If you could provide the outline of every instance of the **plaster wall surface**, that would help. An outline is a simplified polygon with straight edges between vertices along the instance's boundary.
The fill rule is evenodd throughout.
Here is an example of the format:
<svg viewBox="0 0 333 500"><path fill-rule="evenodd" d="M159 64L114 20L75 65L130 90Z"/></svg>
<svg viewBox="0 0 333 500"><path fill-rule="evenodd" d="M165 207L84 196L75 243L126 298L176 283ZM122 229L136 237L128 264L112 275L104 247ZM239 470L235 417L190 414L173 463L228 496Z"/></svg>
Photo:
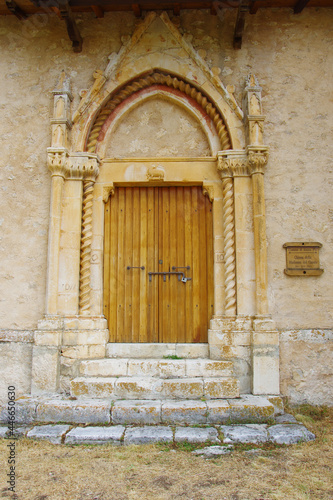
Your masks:
<svg viewBox="0 0 333 500"><path fill-rule="evenodd" d="M261 10L254 16L247 16L242 49L236 52L231 46L236 12L226 10L213 17L206 11L183 12L177 22L182 30L211 67L220 68L220 77L224 84L235 86L235 98L240 104L245 80L250 71L255 73L263 89L263 104L266 117L265 142L271 149L265 177L268 253L269 307L278 329L330 328L332 320L333 281L331 277L333 262L332 241L333 207L330 192L332 185L332 117L333 105L330 97L333 66L331 46L333 11L329 9L306 9L297 17L287 10ZM54 16L34 17L23 23L12 17L0 18L0 152L0 328L11 329L33 329L44 313L50 178L46 165L46 149L50 144L49 122L52 110L52 90L63 68L70 76L74 95L73 110L78 106L80 90L91 87L93 70L105 68L110 54L120 49L122 36L132 35L136 21L134 15L127 13L106 14L104 19L95 19L93 14L76 15L84 42L82 54L73 53L64 24ZM297 241L321 241L320 260L325 272L321 277L289 277L284 274L285 258L284 242Z"/></svg>

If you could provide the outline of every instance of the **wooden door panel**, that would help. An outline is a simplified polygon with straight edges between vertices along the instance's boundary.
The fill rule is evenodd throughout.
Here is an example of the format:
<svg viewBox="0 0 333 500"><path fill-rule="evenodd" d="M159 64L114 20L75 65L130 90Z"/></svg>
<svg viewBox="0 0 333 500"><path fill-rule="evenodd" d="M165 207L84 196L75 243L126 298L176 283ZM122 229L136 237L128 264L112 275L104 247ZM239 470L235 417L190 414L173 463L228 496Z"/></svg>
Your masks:
<svg viewBox="0 0 333 500"><path fill-rule="evenodd" d="M108 202L105 209L104 288L104 309L108 322L111 342L207 342L208 323L213 311L213 253L212 206L208 199L202 195L202 187L191 187L129 188L116 188L115 194ZM192 279L183 284L175 274L159 275L154 274L149 278L148 272L174 272L173 267L178 271L182 271ZM188 265L191 269L181 269Z"/></svg>

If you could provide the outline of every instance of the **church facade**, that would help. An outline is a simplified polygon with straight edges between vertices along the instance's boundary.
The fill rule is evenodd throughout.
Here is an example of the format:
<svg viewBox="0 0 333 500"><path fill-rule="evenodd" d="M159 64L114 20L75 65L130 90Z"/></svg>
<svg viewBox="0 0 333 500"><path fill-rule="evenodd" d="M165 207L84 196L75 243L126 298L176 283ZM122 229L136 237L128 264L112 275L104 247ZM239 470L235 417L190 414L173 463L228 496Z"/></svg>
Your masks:
<svg viewBox="0 0 333 500"><path fill-rule="evenodd" d="M132 12L115 12L94 20L89 13L77 15L83 38L82 52L73 52L61 24L51 16L24 29L17 19L0 18L2 54L1 67L1 290L0 313L1 398L5 399L8 386L15 386L18 396L40 397L59 394L71 398L159 399L236 399L244 395L288 397L291 403L332 404L332 202L332 103L330 85L332 74L331 35L332 9L306 8L298 17L287 9L263 9L247 19L241 49L232 47L233 11L220 9L215 16L205 9L174 12L148 11L137 20Z"/></svg>

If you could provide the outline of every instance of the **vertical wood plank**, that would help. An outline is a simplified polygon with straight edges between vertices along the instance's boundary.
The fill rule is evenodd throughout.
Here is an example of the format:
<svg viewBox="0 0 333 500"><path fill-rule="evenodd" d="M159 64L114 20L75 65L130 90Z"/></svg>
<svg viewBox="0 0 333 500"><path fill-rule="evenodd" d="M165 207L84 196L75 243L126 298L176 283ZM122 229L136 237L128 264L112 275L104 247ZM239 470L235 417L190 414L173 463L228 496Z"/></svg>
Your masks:
<svg viewBox="0 0 333 500"><path fill-rule="evenodd" d="M117 279L116 283L117 291L117 317L116 338L116 342L124 342L125 337L124 326L125 298L125 274L124 270L125 266L124 245L125 225L125 188L119 188L118 193L118 238L117 261Z"/></svg>
<svg viewBox="0 0 333 500"><path fill-rule="evenodd" d="M204 285L200 281L200 252L199 217L198 194L198 188L192 188L192 212L193 216L192 223L192 235L193 257L193 321L192 342L200 342L200 287Z"/></svg>
<svg viewBox="0 0 333 500"><path fill-rule="evenodd" d="M185 253L185 222L184 191L184 187L178 187L176 194L176 220L177 230L176 232L177 236L176 240L177 244L176 259L176 267L182 267L190 265L190 264L186 262ZM185 320L186 312L186 288L190 285L190 280L185 284L177 281L177 292L176 296L177 306L177 341L184 344L186 341L186 324ZM184 271L186 276L191 276L191 270L181 269L179 271Z"/></svg>
<svg viewBox="0 0 333 500"><path fill-rule="evenodd" d="M214 263L213 240L213 209L212 202L209 201L208 197L206 197L206 216L207 238L207 273L208 305L208 309L207 328L205 334L203 342L208 342L208 329L210 325L210 320L214 313Z"/></svg>
<svg viewBox="0 0 333 500"><path fill-rule="evenodd" d="M199 262L200 272L199 270L200 294L199 304L200 310L200 337L199 342L202 342L205 336L205 332L207 329L208 307L207 272L207 241L206 218L206 198L202 192L202 187L197 187L198 195L199 228Z"/></svg>
<svg viewBox="0 0 333 500"><path fill-rule="evenodd" d="M110 197L108 201L105 205L104 228L104 263L103 286L103 311L106 318L108 322L109 328L109 339L111 342L112 335L112 331L110 323L111 313L110 309L111 305L110 296L110 231L111 227L110 220L111 200Z"/></svg>
<svg viewBox="0 0 333 500"><path fill-rule="evenodd" d="M118 189L116 190L114 196L109 199L110 207L109 221L110 229L110 274L108 283L109 291L109 323L110 335L112 331L112 342L116 342L117 336L117 316L118 312L117 301L117 292L118 284L117 280L118 274L118 229L119 195Z"/></svg>
<svg viewBox="0 0 333 500"><path fill-rule="evenodd" d="M140 255L139 266L144 266L145 270L137 270L139 277L139 289L137 295L139 302L139 335L138 342L148 342L148 320L147 322L148 304L147 283L148 277L147 273L148 257L148 211L147 188L140 188L140 205L138 211L140 219L140 236L139 249Z"/></svg>
<svg viewBox="0 0 333 500"><path fill-rule="evenodd" d="M170 319L168 325L165 326L170 333L169 334L172 342L179 342L178 337L179 326L178 323L178 310L182 308L182 304L178 304L177 298L178 290L180 284L176 275L170 275L166 283L168 289L168 293L170 298L169 303L169 315ZM170 272L173 272L172 267L177 265L177 222L176 191L176 187L169 187L169 211L170 215L169 234L169 251L170 261L169 268Z"/></svg>
<svg viewBox="0 0 333 500"><path fill-rule="evenodd" d="M124 263L123 270L125 277L125 293L124 308L125 306L124 315L124 334L125 342L132 342L132 297L133 275L133 270L127 270L127 267L133 266L133 190L130 188L125 188L125 223L124 246Z"/></svg>
<svg viewBox="0 0 333 500"><path fill-rule="evenodd" d="M187 282L185 286L185 334L186 332L185 342L192 342L193 324L193 289L195 278L193 267L193 261L192 240L193 236L192 231L192 204L191 187L184 187L184 236L185 258L186 265L190 265L190 275L192 280Z"/></svg>
<svg viewBox="0 0 333 500"><path fill-rule="evenodd" d="M141 248L140 227L141 218L140 203L140 188L133 186L132 191L132 266L137 267L141 266L140 260L141 258L140 252ZM140 269L132 269L128 272L131 273L132 285L132 297L131 301L132 317L132 327L131 342L138 342L140 334Z"/></svg>

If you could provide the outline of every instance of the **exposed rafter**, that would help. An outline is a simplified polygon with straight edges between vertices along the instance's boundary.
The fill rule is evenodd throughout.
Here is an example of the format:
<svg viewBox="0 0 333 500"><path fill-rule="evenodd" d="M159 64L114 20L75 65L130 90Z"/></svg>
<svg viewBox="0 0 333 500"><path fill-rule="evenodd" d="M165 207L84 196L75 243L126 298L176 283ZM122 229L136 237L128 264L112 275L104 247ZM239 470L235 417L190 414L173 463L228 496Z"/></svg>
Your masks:
<svg viewBox="0 0 333 500"><path fill-rule="evenodd" d="M240 0L239 6L238 9L236 23L234 32L233 47L236 49L240 49L242 44L242 40L243 32L245 24L245 16L246 14L249 10L249 1L247 0Z"/></svg>
<svg viewBox="0 0 333 500"><path fill-rule="evenodd" d="M69 3L66 1L62 3L59 3L59 7L62 19L65 20L69 37L72 42L72 45L74 52L82 52L82 39L74 17Z"/></svg>
<svg viewBox="0 0 333 500"><path fill-rule="evenodd" d="M23 20L27 18L28 16L15 2L14 0L7 0L6 3L6 5L10 12L12 12L19 20Z"/></svg>
<svg viewBox="0 0 333 500"><path fill-rule="evenodd" d="M301 12L306 6L309 2L311 0L298 0L295 6L294 7L294 13L297 14Z"/></svg>

